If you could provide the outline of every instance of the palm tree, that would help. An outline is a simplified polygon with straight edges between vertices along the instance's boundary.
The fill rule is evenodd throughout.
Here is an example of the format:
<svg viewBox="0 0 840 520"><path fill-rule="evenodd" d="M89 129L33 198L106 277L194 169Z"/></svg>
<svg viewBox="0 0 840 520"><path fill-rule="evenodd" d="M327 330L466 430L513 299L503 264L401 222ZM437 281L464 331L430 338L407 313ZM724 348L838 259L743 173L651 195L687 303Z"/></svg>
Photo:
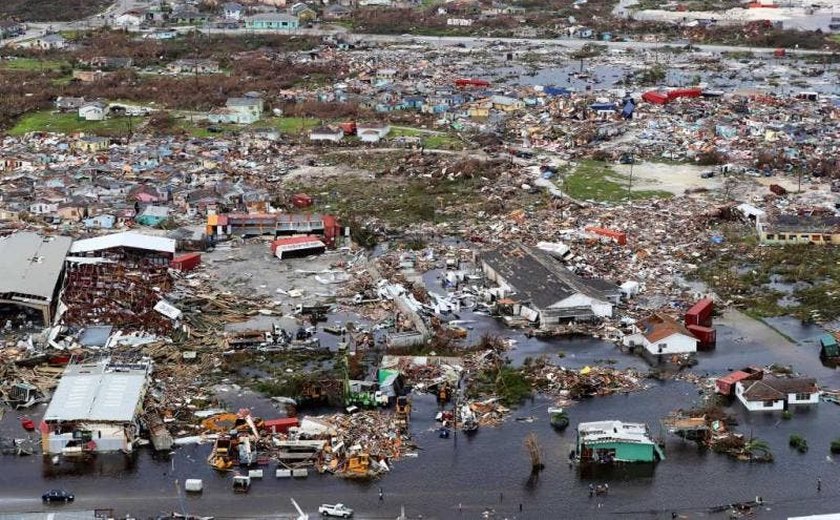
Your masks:
<svg viewBox="0 0 840 520"><path fill-rule="evenodd" d="M756 455L760 454L763 459L772 460L773 457L768 443L760 438L751 438L745 443L744 448L745 451L749 456L751 462Z"/></svg>

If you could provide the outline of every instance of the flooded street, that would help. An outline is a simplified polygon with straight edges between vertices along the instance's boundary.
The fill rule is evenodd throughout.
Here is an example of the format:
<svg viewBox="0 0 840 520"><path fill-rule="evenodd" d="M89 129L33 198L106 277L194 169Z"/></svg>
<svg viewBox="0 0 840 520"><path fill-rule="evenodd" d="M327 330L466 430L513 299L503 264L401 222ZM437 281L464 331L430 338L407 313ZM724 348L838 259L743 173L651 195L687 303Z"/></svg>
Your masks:
<svg viewBox="0 0 840 520"><path fill-rule="evenodd" d="M217 473L205 462L211 444L178 447L171 457L158 457L143 448L132 459L121 455L99 455L91 462L62 462L56 466L42 457L4 457L0 505L2 511L41 510L39 494L50 487L65 487L79 497L70 508L112 507L121 512L144 516L168 510L225 517L268 517L292 513L289 497L293 497L310 513L322 502L341 501L356 509L358 518L395 518L403 504L410 518L480 518L482 512L490 508L509 518L555 518L576 516L583 518L670 518L673 510L689 518L724 518L707 513L707 508L761 496L767 505L757 518L785 518L789 515L835 511L840 500L840 469L829 455L828 445L837 435L840 407L827 403L794 412L793 420L783 422L778 414L747 414L738 403L726 408L739 418L739 431L768 441L777 460L769 464L739 463L722 455L698 450L695 445L673 436L666 438L666 459L655 466L626 466L588 477L566 464L577 423L611 418L648 423L654 436L665 435L658 420L673 410L700 403L698 388L685 382L649 380L645 392L584 400L570 408L571 427L560 434L550 427L545 409L552 403L542 396L522 404L500 428L483 427L475 436L439 439L433 417L437 407L432 396L416 396L411 428L420 449L418 456L393 463L391 473L376 481L359 482L318 474L299 480L276 480L269 465L265 479L255 482L249 495L233 494L228 475ZM718 321L718 349L701 355L693 373L716 375L748 364L791 363L797 371L816 377L821 385L840 388L840 374L821 365L812 341L820 330L791 321L772 323L800 343L794 345L768 327L732 311ZM609 343L588 339L540 341L503 328L489 318L476 315L473 333L501 333L518 341L510 356L519 364L525 357L564 352L566 357L555 361L568 367L582 367L601 359L615 359L618 366L645 367L641 360L621 353ZM530 431L539 437L547 467L537 478L529 478L530 466L522 441ZM204 494L180 498L174 481L188 478L204 478ZM23 435L14 412L8 412L0 425L4 436ZM786 446L790 433L803 434L812 448L804 455ZM610 482L610 495L590 499L586 490L590 482ZM261 399L231 390L229 405L239 405ZM264 413L271 413L270 404L254 407ZM816 491L817 476L825 483L821 492ZM380 485L386 495L381 503L377 498Z"/></svg>

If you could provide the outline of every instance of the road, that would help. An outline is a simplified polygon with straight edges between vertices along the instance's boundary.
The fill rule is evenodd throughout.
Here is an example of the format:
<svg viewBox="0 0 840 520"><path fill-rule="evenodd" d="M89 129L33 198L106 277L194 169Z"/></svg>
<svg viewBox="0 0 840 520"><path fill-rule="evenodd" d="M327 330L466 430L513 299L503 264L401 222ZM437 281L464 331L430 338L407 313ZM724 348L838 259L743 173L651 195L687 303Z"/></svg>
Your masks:
<svg viewBox="0 0 840 520"><path fill-rule="evenodd" d="M348 33L345 27L336 27L301 29L290 31L250 30L241 29L236 30L205 27L198 30L205 34L241 35L252 34L291 34L304 36L351 35L366 41L385 43L420 43L437 47L456 46L479 46L488 45L498 42L509 45L553 46L571 49L579 49L587 45L596 44L619 50L654 50L670 45L683 45L664 42L646 42L638 41L618 42L614 41L604 42L590 39L560 38L552 39L449 36L439 37L431 36L393 35L358 33ZM49 22L30 24L29 29L25 35L2 41L2 45L9 45L39 36L46 31L83 30L92 30L113 22L116 17L134 8L144 5L135 0L118 0L103 12L83 20L68 22ZM772 54L776 48L724 45L694 45L702 51L714 53L748 51L761 54ZM794 53L801 55L814 55L833 54L829 51L815 50L798 50Z"/></svg>

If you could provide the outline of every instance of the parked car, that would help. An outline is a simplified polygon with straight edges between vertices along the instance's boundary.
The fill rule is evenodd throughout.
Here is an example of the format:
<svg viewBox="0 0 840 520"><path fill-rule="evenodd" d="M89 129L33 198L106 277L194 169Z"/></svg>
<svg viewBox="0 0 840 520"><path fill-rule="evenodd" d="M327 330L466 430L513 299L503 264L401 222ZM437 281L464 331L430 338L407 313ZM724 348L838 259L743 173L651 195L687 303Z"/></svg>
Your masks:
<svg viewBox="0 0 840 520"><path fill-rule="evenodd" d="M323 516L337 517L344 518L350 518L353 514L353 510L350 508L340 503L338 504L323 504L319 507L318 512Z"/></svg>
<svg viewBox="0 0 840 520"><path fill-rule="evenodd" d="M709 171L702 172L700 175L700 177L705 179L714 177L715 173L713 170L709 170Z"/></svg>
<svg viewBox="0 0 840 520"><path fill-rule="evenodd" d="M48 491L42 495L42 500L44 503L61 502L66 503L71 502L75 499L75 495L65 490L58 489L54 489Z"/></svg>

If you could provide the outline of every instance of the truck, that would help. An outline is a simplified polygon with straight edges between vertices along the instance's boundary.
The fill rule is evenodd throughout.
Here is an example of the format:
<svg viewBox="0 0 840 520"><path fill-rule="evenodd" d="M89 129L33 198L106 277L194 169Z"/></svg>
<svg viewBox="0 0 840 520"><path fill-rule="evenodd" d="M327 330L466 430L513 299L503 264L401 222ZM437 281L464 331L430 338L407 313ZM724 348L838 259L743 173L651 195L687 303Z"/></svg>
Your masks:
<svg viewBox="0 0 840 520"><path fill-rule="evenodd" d="M318 508L318 512L323 516L337 517L344 518L349 518L353 516L353 510L350 508L340 503L336 504L323 504Z"/></svg>

